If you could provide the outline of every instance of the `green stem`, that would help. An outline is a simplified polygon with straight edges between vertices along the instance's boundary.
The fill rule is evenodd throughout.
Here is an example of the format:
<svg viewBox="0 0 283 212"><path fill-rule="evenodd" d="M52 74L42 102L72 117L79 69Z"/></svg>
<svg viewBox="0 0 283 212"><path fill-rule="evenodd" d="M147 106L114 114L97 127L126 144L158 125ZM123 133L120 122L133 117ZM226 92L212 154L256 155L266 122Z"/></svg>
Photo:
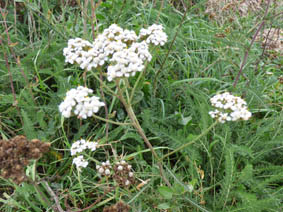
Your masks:
<svg viewBox="0 0 283 212"><path fill-rule="evenodd" d="M199 140L199 139L205 135L214 127L218 124L218 121L215 122L209 127L198 136L190 142L183 145L179 147L175 150L163 156L161 159L162 160L171 155L177 152L190 145L194 143Z"/></svg>
<svg viewBox="0 0 283 212"><path fill-rule="evenodd" d="M102 99L105 104L104 106L105 110L105 115L106 115L105 117L108 121L109 117L109 115L108 108L106 102L105 96L103 90L103 86L101 82L100 83L100 89L101 97ZM107 121L105 128L105 135L107 141L108 139L109 124ZM99 69L100 76L100 80L103 81L103 75L101 67ZM93 1L92 2L93 4Z"/></svg>
<svg viewBox="0 0 283 212"><path fill-rule="evenodd" d="M97 119L101 120L105 122L114 124L119 125L125 126L126 125L131 125L131 123L123 123L117 122L107 119L101 117L93 114L93 117Z"/></svg>
<svg viewBox="0 0 283 212"><path fill-rule="evenodd" d="M47 199L43 192L42 192L37 184L38 183L32 180L33 179L28 178L28 182L32 184L39 195L41 199L42 202L45 203L50 207L52 207L52 203Z"/></svg>
<svg viewBox="0 0 283 212"><path fill-rule="evenodd" d="M81 191L81 192L85 198L85 193L84 192L82 183L81 178L81 172L80 171L82 170L78 169L77 168L78 178L79 183Z"/></svg>
<svg viewBox="0 0 283 212"><path fill-rule="evenodd" d="M102 87L106 88L106 90L108 90L112 95L117 96L117 94L110 88L108 88L110 87L106 85L96 74L91 71L90 73L100 82Z"/></svg>
<svg viewBox="0 0 283 212"><path fill-rule="evenodd" d="M141 79L145 74L146 71L149 64L148 60L145 66L145 69L141 72L140 73L137 80L136 81L133 88L131 92L130 99L130 101L131 103L136 89ZM153 49L153 53L155 51L156 47Z"/></svg>
<svg viewBox="0 0 283 212"><path fill-rule="evenodd" d="M131 100L129 95L128 88L130 88L130 85L128 80L126 77L125 82L126 86L125 87L126 89L125 90L128 103L131 105Z"/></svg>
<svg viewBox="0 0 283 212"><path fill-rule="evenodd" d="M124 106L131 120L133 125L139 134L143 139L146 144L151 151L153 155L157 160L157 163L159 167L160 174L163 180L167 185L167 186L171 187L171 185L170 183L165 176L164 172L163 167L158 156L150 142L146 136L137 119L132 107L130 103L127 103L120 88L119 83L119 79L115 81L118 89L118 93L119 95L118 97Z"/></svg>
<svg viewBox="0 0 283 212"><path fill-rule="evenodd" d="M131 92L130 99L131 103L137 86L140 80L143 75L143 72L139 74L138 79L137 79Z"/></svg>

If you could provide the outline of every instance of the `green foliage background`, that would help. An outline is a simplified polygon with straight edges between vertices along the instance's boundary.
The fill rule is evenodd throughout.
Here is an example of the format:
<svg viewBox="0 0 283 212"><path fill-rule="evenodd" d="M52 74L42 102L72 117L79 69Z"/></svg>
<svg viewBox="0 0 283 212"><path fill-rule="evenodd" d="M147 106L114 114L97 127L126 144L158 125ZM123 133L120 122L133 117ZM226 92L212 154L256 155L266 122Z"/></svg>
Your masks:
<svg viewBox="0 0 283 212"><path fill-rule="evenodd" d="M99 32L114 23L137 32L143 27L156 23L163 25L168 36L168 42L164 47L154 50L154 57L138 87L139 91L136 95L134 109L143 128L157 152L161 156L192 140L211 125L213 121L208 114L211 109L209 98L219 92L229 91L245 98L253 115L249 121L243 122L219 124L210 132L195 143L164 160L165 172L173 186L169 188L163 185L156 162L139 136L132 127L110 125L108 141L118 141L112 144L118 155L124 154L133 166L137 176L141 179L151 181L139 190L135 189L108 192L101 201L88 211L102 211L103 207L114 203L121 198L132 207L132 211L277 211L282 210L283 188L283 155L282 151L283 139L282 84L278 79L282 73L283 58L279 53L264 53L260 44L256 42L251 48L241 77L236 87L232 86L257 25L261 20L263 11L259 11L259 15L251 14L246 17L236 17L235 21L220 25L204 14L206 1L191 1L186 14L181 1L165 1L108 0L101 3L95 12ZM40 180L47 181L58 196L62 207L66 209L65 199L72 208L84 208L92 204L98 197L103 196L103 186L106 182L99 182L94 163L79 175L73 165L69 150L73 141L83 138L99 139L102 143L107 141L105 137L106 123L97 120L81 121L74 119L63 120L58 110L58 106L63 99L67 90L83 84L82 72L78 67L64 63L62 51L70 38L81 37L92 41L92 18L90 5L86 10L86 15L82 14L83 3L73 6L53 0L22 0L18 6L16 22L14 15L14 3L7 1L6 15L0 17L0 37L2 41L0 57L0 132L3 139L8 139L16 135L25 134L29 139L36 138L52 143L52 151L39 161L32 164L27 168L27 174L39 180L38 190L26 183L20 186L1 178L1 211L52 211L53 200L45 185ZM109 114L113 114L112 120L121 121L128 120L125 110L118 100L106 94L106 101L109 106ZM273 27L282 28L282 16L272 17L275 8L271 6L270 13L266 18L264 28ZM99 96L99 83L89 74L86 83ZM105 154L100 150L94 155L97 160L105 161ZM41 191L52 204L42 201ZM15 89L14 96L11 90L11 78ZM193 185L194 191L189 192L189 185ZM137 76L130 79L130 84L136 80ZM105 113L102 109L99 114L103 117ZM216 36L223 33L224 37Z"/></svg>

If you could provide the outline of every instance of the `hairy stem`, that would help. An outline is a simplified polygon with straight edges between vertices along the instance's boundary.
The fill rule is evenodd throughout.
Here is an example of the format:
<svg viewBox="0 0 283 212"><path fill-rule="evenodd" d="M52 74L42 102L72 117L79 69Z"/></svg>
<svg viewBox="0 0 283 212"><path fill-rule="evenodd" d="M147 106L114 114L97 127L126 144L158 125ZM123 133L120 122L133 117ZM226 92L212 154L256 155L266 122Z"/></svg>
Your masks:
<svg viewBox="0 0 283 212"><path fill-rule="evenodd" d="M106 118L107 120L109 119L109 115L108 108L106 103L106 99L103 91L103 84L102 86L101 82L103 82L103 76L101 68L99 71L100 72L100 91L101 97L105 105L104 104ZM110 122L106 122L106 126L105 130L106 134L106 139L108 140L109 123Z"/></svg>
<svg viewBox="0 0 283 212"><path fill-rule="evenodd" d="M105 84L103 80L99 79L101 78L97 76L96 73L95 73L92 71L89 72L97 79L95 80L97 80L101 83L100 86L104 87L108 92L112 94L112 95L117 97L117 95L110 87Z"/></svg>
<svg viewBox="0 0 283 212"><path fill-rule="evenodd" d="M164 172L163 167L158 156L150 142L146 136L138 120L137 119L132 107L130 103L127 103L127 102L124 97L121 89L119 84L119 80L117 80L116 83L118 90L119 97L118 97L124 106L131 120L133 125L139 134L143 139L146 144L151 151L153 155L157 160L157 164L159 167L160 174L163 180L167 185L167 186L171 187L171 185L170 183L165 176Z"/></svg>

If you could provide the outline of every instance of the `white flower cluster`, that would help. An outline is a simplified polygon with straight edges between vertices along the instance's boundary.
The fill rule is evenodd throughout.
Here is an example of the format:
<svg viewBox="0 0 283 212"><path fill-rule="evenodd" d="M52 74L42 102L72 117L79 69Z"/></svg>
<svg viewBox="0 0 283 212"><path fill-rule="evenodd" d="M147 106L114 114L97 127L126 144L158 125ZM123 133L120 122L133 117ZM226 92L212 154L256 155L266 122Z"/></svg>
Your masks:
<svg viewBox="0 0 283 212"><path fill-rule="evenodd" d="M84 40L80 38L74 38L76 39L71 39L68 41L68 45L67 47L63 49L63 54L65 57L65 62L71 63L72 64L76 63L80 65L86 60L86 54L88 51L88 50L92 48L92 44L88 41Z"/></svg>
<svg viewBox="0 0 283 212"><path fill-rule="evenodd" d="M167 36L165 32L163 31L163 27L164 26L160 25L153 24L153 25L146 29L142 28L139 35L139 38L144 39L145 39L148 44L151 43L155 45L159 45L163 46L167 41Z"/></svg>
<svg viewBox="0 0 283 212"><path fill-rule="evenodd" d="M224 93L216 95L210 99L211 105L217 108L213 111L210 111L209 113L211 117L216 119L217 120L221 123L228 121L247 120L252 116L251 112L249 112L247 108L247 104L244 100L239 97L234 96L227 92Z"/></svg>
<svg viewBox="0 0 283 212"><path fill-rule="evenodd" d="M88 163L83 157L82 155L78 156L73 159L73 165L74 163L79 170L80 170L82 166L83 168L87 167Z"/></svg>
<svg viewBox="0 0 283 212"><path fill-rule="evenodd" d="M113 65L109 65L107 71L108 69L107 75L107 79L110 81L117 77L126 77L133 76L135 75L137 71L142 71L144 67L143 62L138 56L138 54L134 52L129 49L125 49L123 50L115 53L110 61L111 61Z"/></svg>
<svg viewBox="0 0 283 212"><path fill-rule="evenodd" d="M75 89L72 89L66 93L66 97L64 101L59 105L59 110L62 114L64 117L69 118L72 114L72 112L80 118L87 119L85 118L90 117L94 114L92 113L97 113L100 107L105 105L104 103L99 101L99 97L94 96L90 97L88 95L94 92L92 91L94 90L84 87L80 86Z"/></svg>
<svg viewBox="0 0 283 212"><path fill-rule="evenodd" d="M138 56L138 58L142 60L143 62L146 61L150 62L152 58L152 56L149 51L149 48L146 42L144 41L143 41L139 43L133 43L130 48L129 48L131 52L135 52Z"/></svg>
<svg viewBox="0 0 283 212"><path fill-rule="evenodd" d="M97 165L96 168L101 175L104 175L109 176L111 173L110 169L111 171L112 167L109 160L105 161L107 162L102 162L102 163L101 165Z"/></svg>
<svg viewBox="0 0 283 212"><path fill-rule="evenodd" d="M99 66L101 66L108 62L110 63L107 70L107 77L110 82L115 78L120 77L125 77L134 76L139 70L139 72L143 70L145 61L150 61L152 57L149 51L148 44L160 45L164 45L167 40L167 36L163 31L163 26L154 24L147 29L142 29L138 37L135 32L131 30L123 29L115 24L112 24L109 28L105 29L102 34L98 35L96 39L91 43L80 38L70 39L68 43L68 47L63 49L63 53L66 58L66 62L72 63L76 63L83 69L90 70ZM144 41L138 42L139 39Z"/></svg>
<svg viewBox="0 0 283 212"><path fill-rule="evenodd" d="M96 142L89 142L83 139L79 140L73 143L71 147L71 154L72 156L78 154L76 153L80 153L87 149L90 149L91 151L95 151L97 147L98 143Z"/></svg>
<svg viewBox="0 0 283 212"><path fill-rule="evenodd" d="M73 143L71 147L71 155L73 156L77 154L78 153L80 153L87 149L90 149L91 151L95 151L97 147L98 143L96 142L89 142L83 139L82 139ZM83 168L87 167L88 163L84 158L83 155L79 155L73 159L73 165L74 163L79 170L81 169L82 166Z"/></svg>

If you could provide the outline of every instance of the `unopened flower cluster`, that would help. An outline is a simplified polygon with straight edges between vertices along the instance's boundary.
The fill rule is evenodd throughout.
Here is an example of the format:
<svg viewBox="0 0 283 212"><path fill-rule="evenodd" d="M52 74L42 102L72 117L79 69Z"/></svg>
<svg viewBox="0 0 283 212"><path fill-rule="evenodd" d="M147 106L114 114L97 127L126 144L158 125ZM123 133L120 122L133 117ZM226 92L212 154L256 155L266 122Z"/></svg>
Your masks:
<svg viewBox="0 0 283 212"><path fill-rule="evenodd" d="M80 118L87 119L85 118L90 117L94 114L92 113L97 113L100 107L105 105L104 103L99 101L99 97L95 96L88 97L90 96L88 95L93 93L93 90L82 86L80 86L75 89L74 88L67 92L65 100L59 105L59 109L63 116L67 118L68 118L73 114L77 115L79 119Z"/></svg>
<svg viewBox="0 0 283 212"><path fill-rule="evenodd" d="M73 156L86 150L89 149L92 151L95 151L98 145L98 143L96 142L90 142L83 139L82 139L73 143L71 147L71 155ZM87 167L88 163L89 162L84 159L83 155L79 155L73 159L73 165L74 163L79 170L82 166L83 168Z"/></svg>
<svg viewBox="0 0 283 212"><path fill-rule="evenodd" d="M98 172L101 176L113 177L113 178L119 185L120 186L124 187L128 187L133 184L134 184L135 181L134 174L132 171L132 166L127 163L127 162L123 160L114 164L114 166L111 165L109 160L105 161L107 162L102 162L101 165L97 165L96 168Z"/></svg>
<svg viewBox="0 0 283 212"><path fill-rule="evenodd" d="M96 168L99 173L100 174L105 176L109 176L111 173L111 171L109 171L113 168L112 167L109 160L105 161L107 162L102 162L101 165L96 165Z"/></svg>
<svg viewBox="0 0 283 212"><path fill-rule="evenodd" d="M210 111L209 113L211 117L216 119L217 120L221 123L225 123L227 121L248 120L252 116L251 112L248 111L247 104L244 100L239 97L234 96L227 92L224 93L216 95L210 99L211 104L216 108L214 111Z"/></svg>
<svg viewBox="0 0 283 212"><path fill-rule="evenodd" d="M64 48L63 53L65 57L65 61L72 64L76 63L83 69L89 70L102 66L107 62L108 63L107 72L107 79L111 82L114 78L134 76L137 72L141 72L144 68L145 61L150 61L152 57L149 51L148 44L159 45L164 45L167 40L167 36L163 31L163 26L155 24L146 29L141 29L139 37L135 32L131 30L123 29L115 24L112 24L109 28L105 29L102 34L99 34L92 44L91 43L80 38L70 39L66 48Z"/></svg>
<svg viewBox="0 0 283 212"><path fill-rule="evenodd" d="M134 173L130 170L132 170L132 166L127 163L123 160L120 162L116 162L116 163L113 168L114 170L114 175L113 177L118 184L123 187L127 187L134 183L135 182Z"/></svg>

